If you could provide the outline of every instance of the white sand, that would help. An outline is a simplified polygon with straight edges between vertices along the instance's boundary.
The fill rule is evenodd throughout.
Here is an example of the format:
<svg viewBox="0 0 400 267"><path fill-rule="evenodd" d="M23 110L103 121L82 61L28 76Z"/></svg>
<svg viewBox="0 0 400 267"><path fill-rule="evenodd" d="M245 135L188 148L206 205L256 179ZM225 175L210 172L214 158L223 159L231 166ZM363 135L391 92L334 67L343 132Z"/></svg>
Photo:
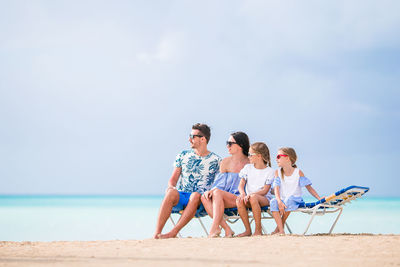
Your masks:
<svg viewBox="0 0 400 267"><path fill-rule="evenodd" d="M242 266L255 265L286 266L290 265L299 266L379 266L383 265L400 266L400 235L331 235L303 236L289 235L287 236L269 236L225 239L189 238L162 240L103 241L71 242L0 242L0 266L134 266L215 266Z"/></svg>

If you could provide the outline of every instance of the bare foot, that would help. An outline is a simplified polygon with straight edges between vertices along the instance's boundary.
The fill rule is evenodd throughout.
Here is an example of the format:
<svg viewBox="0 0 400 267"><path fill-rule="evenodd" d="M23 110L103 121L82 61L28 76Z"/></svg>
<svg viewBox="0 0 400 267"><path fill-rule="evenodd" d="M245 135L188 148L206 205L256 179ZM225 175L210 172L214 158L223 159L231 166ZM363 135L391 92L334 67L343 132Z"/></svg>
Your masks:
<svg viewBox="0 0 400 267"><path fill-rule="evenodd" d="M230 231L226 231L225 234L224 238L225 237L226 238L230 238L234 237L235 233L231 230Z"/></svg>
<svg viewBox="0 0 400 267"><path fill-rule="evenodd" d="M251 231L246 231L242 233L238 235L236 236L238 237L242 237L251 236Z"/></svg>
<svg viewBox="0 0 400 267"><path fill-rule="evenodd" d="M177 234L177 233L170 232L165 234L160 234L159 237L159 239L165 239L172 238L176 238Z"/></svg>
<svg viewBox="0 0 400 267"><path fill-rule="evenodd" d="M275 230L275 231L270 234L273 235L277 234L281 235L285 235L285 234L284 230L283 232L278 231L280 230Z"/></svg>
<svg viewBox="0 0 400 267"><path fill-rule="evenodd" d="M276 229L270 234L272 235L277 234L279 231L278 227L274 228Z"/></svg>
<svg viewBox="0 0 400 267"><path fill-rule="evenodd" d="M162 233L156 233L155 235L154 233L153 239L159 239L161 234Z"/></svg>
<svg viewBox="0 0 400 267"><path fill-rule="evenodd" d="M207 236L210 238L215 238L220 237L221 231L212 233L210 232L211 233Z"/></svg>
<svg viewBox="0 0 400 267"><path fill-rule="evenodd" d="M219 227L215 228L214 230L214 228L210 229L210 231L208 237L211 238L219 237L221 233L221 228Z"/></svg>
<svg viewBox="0 0 400 267"><path fill-rule="evenodd" d="M252 236L262 236L262 232L260 231L255 231Z"/></svg>

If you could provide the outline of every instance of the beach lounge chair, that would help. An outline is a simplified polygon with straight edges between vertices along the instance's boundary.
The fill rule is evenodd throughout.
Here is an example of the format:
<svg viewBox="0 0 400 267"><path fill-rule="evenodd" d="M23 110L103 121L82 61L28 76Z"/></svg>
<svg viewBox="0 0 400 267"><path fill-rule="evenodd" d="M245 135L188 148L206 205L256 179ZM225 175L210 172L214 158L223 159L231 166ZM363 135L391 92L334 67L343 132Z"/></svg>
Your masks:
<svg viewBox="0 0 400 267"><path fill-rule="evenodd" d="M201 219L201 217L208 216L207 212L205 210L203 205L201 204L199 208L197 210L195 216L195 218L197 218L201 225L204 231L206 236L208 236L208 232ZM169 217L173 225L175 226L176 224L173 218L172 214L177 214L181 215L183 211L183 209L179 209L175 207L173 207L170 217ZM180 233L177 234L179 235L177 236L182 237Z"/></svg>
<svg viewBox="0 0 400 267"><path fill-rule="evenodd" d="M227 208L229 209L225 209L224 214L225 220L229 223L233 224L237 222L240 218L240 216L237 210L237 208ZM261 220L268 219L273 219L272 215L269 209L269 206L263 206L265 207L261 207ZM254 220L252 213L248 213L250 225ZM262 230L263 234L267 234L268 233L265 228L263 224L261 223ZM291 234L292 232L287 222L285 222L285 226ZM251 208L249 208L248 211L251 212Z"/></svg>
<svg viewBox="0 0 400 267"><path fill-rule="evenodd" d="M305 203L298 208L295 212L300 212L312 215L307 226L303 233L304 236L307 232L313 220L316 215L324 215L330 213L334 213L339 212L330 229L328 233L331 234L338 220L342 213L344 205L360 197L370 190L368 187L362 187L353 185L340 190L329 196L321 199L321 200L314 202ZM234 223L240 219L236 207L231 209L225 209L225 217L226 221L230 223ZM272 214L268 206L266 207L262 207L261 219L273 219ZM292 232L287 222L286 221L285 226L291 234ZM252 214L249 214L250 224L254 220ZM266 232L264 226L261 227L265 235Z"/></svg>
<svg viewBox="0 0 400 267"><path fill-rule="evenodd" d="M330 229L328 234L331 234L338 220L342 213L344 205L362 196L369 191L369 187L362 187L353 185L340 190L331 195L320 200L315 202L306 203L298 208L295 212L300 212L305 213L311 215L310 220L303 234L304 236L309 228L316 214L317 215L324 215L328 213L332 213L339 212Z"/></svg>

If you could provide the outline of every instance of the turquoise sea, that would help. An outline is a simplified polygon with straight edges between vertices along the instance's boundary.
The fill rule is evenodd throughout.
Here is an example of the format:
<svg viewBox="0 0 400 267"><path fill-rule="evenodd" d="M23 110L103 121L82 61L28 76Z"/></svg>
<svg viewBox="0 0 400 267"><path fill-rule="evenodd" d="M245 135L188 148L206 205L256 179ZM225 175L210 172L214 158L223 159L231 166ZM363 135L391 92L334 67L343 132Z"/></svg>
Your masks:
<svg viewBox="0 0 400 267"><path fill-rule="evenodd" d="M151 238L154 231L158 210L163 196L0 196L0 241L41 241L70 240L126 240ZM400 198L369 197L368 194L346 206L333 233L362 233L385 234L400 234ZM309 233L327 232L336 215L328 214L328 215L316 217L311 226ZM294 213L289 217L288 222L294 233L300 234L306 226L310 216L302 213ZM181 232L184 237L199 237L205 235L197 219L193 219ZM264 220L264 225L269 232L275 227L273 220ZM234 231L239 234L244 228L239 220L233 227ZM208 229L211 223L210 218L204 216L203 221ZM171 229L172 225L168 220L164 231ZM173 215L177 220L180 215Z"/></svg>

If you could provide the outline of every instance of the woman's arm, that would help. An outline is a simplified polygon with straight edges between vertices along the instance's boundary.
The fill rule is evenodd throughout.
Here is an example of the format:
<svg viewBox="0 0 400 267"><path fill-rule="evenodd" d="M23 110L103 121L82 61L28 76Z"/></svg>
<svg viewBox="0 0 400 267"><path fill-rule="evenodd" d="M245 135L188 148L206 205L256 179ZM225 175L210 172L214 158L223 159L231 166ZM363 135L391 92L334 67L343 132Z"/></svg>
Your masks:
<svg viewBox="0 0 400 267"><path fill-rule="evenodd" d="M315 190L311 185L307 185L306 187L307 189L310 193L310 194L319 200L321 199L321 198Z"/></svg>
<svg viewBox="0 0 400 267"><path fill-rule="evenodd" d="M230 158L225 158L221 161L220 165L220 169L219 172L222 173L228 172L228 168L230 160Z"/></svg>

